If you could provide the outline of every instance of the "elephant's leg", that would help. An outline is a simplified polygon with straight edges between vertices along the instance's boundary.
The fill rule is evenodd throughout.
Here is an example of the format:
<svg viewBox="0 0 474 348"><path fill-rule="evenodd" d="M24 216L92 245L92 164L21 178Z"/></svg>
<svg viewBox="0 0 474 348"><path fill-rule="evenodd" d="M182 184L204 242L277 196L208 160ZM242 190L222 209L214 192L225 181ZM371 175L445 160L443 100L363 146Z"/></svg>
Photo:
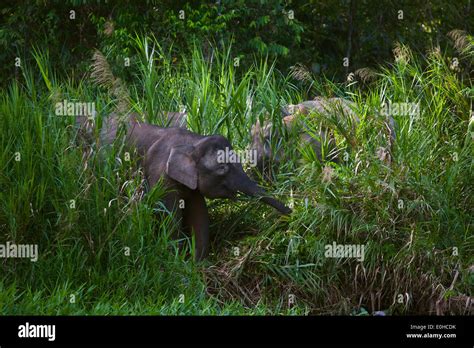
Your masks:
<svg viewBox="0 0 474 348"><path fill-rule="evenodd" d="M168 191L164 197L163 203L167 211L172 214L173 220L176 224L174 229L170 234L170 238L173 240L179 240L178 245L179 250L182 250L186 244L186 240L189 235L183 225L183 214L186 203L180 192L174 188L170 187L165 183L166 187L168 187ZM159 175L147 175L147 181L149 187L153 187L159 180Z"/></svg>
<svg viewBox="0 0 474 348"><path fill-rule="evenodd" d="M187 236L187 231L183 228L182 224L183 216L183 211L185 204L185 202L180 196L177 192L168 192L164 198L164 204L167 210L173 214L174 221L179 225L174 229L170 236L173 240L182 239L179 244L180 250L184 244L184 240Z"/></svg>
<svg viewBox="0 0 474 348"><path fill-rule="evenodd" d="M195 238L195 256L197 261L201 260L209 255L209 220L207 206L204 197L199 193L193 192L186 201L184 212L184 220L185 224L190 231L194 232Z"/></svg>

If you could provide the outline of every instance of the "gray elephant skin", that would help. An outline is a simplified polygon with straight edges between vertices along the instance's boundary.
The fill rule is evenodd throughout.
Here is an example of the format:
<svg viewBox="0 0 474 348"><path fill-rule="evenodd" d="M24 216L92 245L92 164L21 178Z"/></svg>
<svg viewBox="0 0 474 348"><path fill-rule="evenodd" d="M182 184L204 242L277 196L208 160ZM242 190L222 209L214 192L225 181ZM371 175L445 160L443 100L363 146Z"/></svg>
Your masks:
<svg viewBox="0 0 474 348"><path fill-rule="evenodd" d="M128 149L137 151L150 189L160 180L163 180L167 193L164 200L164 204L169 211L174 211L178 219L182 218L183 226L182 231L187 234L194 232L195 236L195 256L198 261L204 258L209 254L209 218L205 198L228 198L233 199L239 193L258 198L263 202L273 207L283 214L290 214L291 210L279 201L267 195L265 191L247 176L240 163L218 163L218 151L231 151L232 147L229 141L221 135L203 136L179 127L164 128L149 124L138 122L134 116L125 120L126 129L125 142ZM116 140L118 123L117 115L108 118L101 132L101 139L102 145L110 144ZM83 128L86 119L80 119L77 123ZM184 199L184 209L179 209L179 202Z"/></svg>

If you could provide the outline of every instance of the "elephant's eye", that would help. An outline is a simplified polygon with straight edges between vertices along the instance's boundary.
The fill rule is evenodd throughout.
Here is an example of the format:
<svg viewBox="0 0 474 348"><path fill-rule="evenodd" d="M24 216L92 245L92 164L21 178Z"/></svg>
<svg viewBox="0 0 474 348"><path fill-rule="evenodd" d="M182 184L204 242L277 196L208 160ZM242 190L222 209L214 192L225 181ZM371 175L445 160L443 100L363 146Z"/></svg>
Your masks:
<svg viewBox="0 0 474 348"><path fill-rule="evenodd" d="M220 164L216 169L216 174L219 175L223 175L227 173L229 169L229 166L226 164Z"/></svg>

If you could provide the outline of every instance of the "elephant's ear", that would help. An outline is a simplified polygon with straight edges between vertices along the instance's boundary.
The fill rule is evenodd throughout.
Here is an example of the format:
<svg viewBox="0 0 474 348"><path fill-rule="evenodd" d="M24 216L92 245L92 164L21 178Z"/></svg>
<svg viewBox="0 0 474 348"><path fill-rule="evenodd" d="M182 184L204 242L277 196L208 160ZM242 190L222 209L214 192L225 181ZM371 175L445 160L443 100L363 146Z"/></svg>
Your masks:
<svg viewBox="0 0 474 348"><path fill-rule="evenodd" d="M195 147L188 145L183 145L181 146L177 146L172 148L168 159L166 168L166 172L169 177L193 190L197 188L197 169L196 164L191 155Z"/></svg>

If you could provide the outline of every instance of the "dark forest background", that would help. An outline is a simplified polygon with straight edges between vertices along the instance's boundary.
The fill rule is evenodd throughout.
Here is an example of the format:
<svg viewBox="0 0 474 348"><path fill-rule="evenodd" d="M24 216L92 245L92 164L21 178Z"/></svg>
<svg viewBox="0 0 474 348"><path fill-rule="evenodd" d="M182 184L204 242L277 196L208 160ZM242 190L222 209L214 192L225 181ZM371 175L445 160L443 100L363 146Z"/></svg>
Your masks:
<svg viewBox="0 0 474 348"><path fill-rule="evenodd" d="M18 72L14 64L14 56L32 60L31 51L36 47L48 47L53 66L80 74L87 72L93 49L98 49L107 54L115 70L123 66L124 57L128 57L133 62L136 52L131 48L133 35L154 35L164 50L174 53L178 64L181 54L196 44L211 58L213 49L231 46L232 56L239 59L239 64L244 67L252 62L255 54L278 58L277 67L283 72L298 63L310 69L315 75L322 74L333 79L344 79L346 74L367 67L373 67L393 59L392 51L395 43L409 43L419 54L423 54L431 47L449 48L447 33L454 29L470 31L473 21L471 1L369 0L285 1L274 0L198 1L88 1L68 0L64 1L3 1L0 16L0 70L3 82ZM116 71L125 79L130 78L125 71ZM348 66L343 66L343 57L349 57Z"/></svg>

